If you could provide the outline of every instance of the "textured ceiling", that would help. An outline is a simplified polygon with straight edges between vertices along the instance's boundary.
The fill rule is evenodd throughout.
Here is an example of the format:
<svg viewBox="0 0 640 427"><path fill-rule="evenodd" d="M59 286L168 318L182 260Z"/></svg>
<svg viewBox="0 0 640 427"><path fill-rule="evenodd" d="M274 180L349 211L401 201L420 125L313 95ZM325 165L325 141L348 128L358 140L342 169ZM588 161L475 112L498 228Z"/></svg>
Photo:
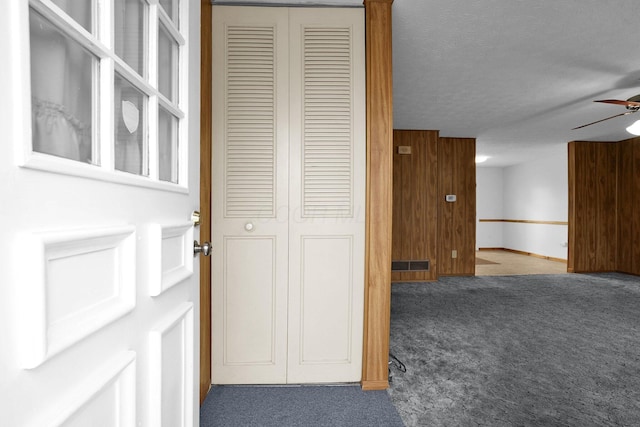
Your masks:
<svg viewBox="0 0 640 427"><path fill-rule="evenodd" d="M570 140L615 141L631 137L624 128L640 118L640 113L614 119L573 132L571 128L626 111L623 106L592 103L596 99L626 99L640 93L640 40L634 29L640 17L640 0L394 0L393 12L394 127L398 129L436 129L444 136L477 138L477 153L492 156L483 166L506 166L556 153ZM330 1L290 0L285 3L362 5L362 0L336 0ZM257 0L252 3L284 2L276 0Z"/></svg>
<svg viewBox="0 0 640 427"><path fill-rule="evenodd" d="M394 127L401 129L438 129L443 136L477 137L477 153L491 156L485 166L505 166L544 156L572 140L615 141L631 137L624 128L640 118L640 113L614 119L573 132L571 128L626 111L623 106L592 103L593 99L626 99L640 92L640 40L632 31L640 16L640 0L473 0L462 1L440 0L395 0L393 8Z"/></svg>

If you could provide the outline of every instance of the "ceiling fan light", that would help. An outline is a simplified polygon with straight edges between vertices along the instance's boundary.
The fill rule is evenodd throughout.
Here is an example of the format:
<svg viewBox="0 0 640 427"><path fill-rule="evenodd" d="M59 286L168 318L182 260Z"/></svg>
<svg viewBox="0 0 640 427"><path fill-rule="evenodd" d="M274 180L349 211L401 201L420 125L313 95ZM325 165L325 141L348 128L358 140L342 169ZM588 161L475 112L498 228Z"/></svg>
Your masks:
<svg viewBox="0 0 640 427"><path fill-rule="evenodd" d="M640 120L635 121L633 124L626 128L627 132L628 132L631 134L638 136L640 136Z"/></svg>

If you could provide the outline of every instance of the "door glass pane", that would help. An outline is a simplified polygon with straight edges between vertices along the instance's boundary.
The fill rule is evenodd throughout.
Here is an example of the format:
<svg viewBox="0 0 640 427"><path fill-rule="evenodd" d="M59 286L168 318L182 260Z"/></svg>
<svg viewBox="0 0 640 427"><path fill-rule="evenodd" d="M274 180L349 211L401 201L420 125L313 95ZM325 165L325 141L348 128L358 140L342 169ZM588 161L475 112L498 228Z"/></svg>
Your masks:
<svg viewBox="0 0 640 427"><path fill-rule="evenodd" d="M177 12L178 0L160 0L160 4L163 8L167 14L177 26L178 21L177 20L178 16Z"/></svg>
<svg viewBox="0 0 640 427"><path fill-rule="evenodd" d="M158 53L158 88L160 92L173 102L177 102L177 59L178 45L171 37L165 28L161 23L159 26Z"/></svg>
<svg viewBox="0 0 640 427"><path fill-rule="evenodd" d="M178 119L173 115L164 109L160 107L159 112L159 180L178 183L178 137L177 133L178 123Z"/></svg>
<svg viewBox="0 0 640 427"><path fill-rule="evenodd" d="M98 59L83 49L80 45L63 34L41 15L31 9L30 17L32 116L33 150L39 152L83 162L98 163L97 150L92 147L93 108L95 104L93 89L93 76L97 76Z"/></svg>
<svg viewBox="0 0 640 427"><path fill-rule="evenodd" d="M92 33L94 29L92 23L92 13L94 2L93 0L52 0L52 2L62 9L65 12L88 31Z"/></svg>
<svg viewBox="0 0 640 427"><path fill-rule="evenodd" d="M144 60L145 56L146 39L145 35L146 21L146 2L139 0L115 0L114 32L116 53L140 75L146 78L146 72Z"/></svg>
<svg viewBox="0 0 640 427"><path fill-rule="evenodd" d="M115 106L114 112L115 116L115 169L135 174L148 176L148 156L146 115L147 97L121 76L116 73L115 78L115 92L114 96Z"/></svg>

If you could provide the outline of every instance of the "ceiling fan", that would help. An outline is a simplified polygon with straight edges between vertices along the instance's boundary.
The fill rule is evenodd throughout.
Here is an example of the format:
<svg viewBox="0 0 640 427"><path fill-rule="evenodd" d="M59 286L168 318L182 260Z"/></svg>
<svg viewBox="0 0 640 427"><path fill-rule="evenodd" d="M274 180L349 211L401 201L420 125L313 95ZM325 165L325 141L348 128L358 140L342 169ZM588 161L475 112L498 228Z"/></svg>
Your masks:
<svg viewBox="0 0 640 427"><path fill-rule="evenodd" d="M632 97L627 100L617 100L613 99L601 100L595 100L594 102L606 103L610 104L621 105L625 106L628 111L609 117L571 129L574 130L582 128L598 123L617 117L632 114L638 112L640 109L640 94Z"/></svg>

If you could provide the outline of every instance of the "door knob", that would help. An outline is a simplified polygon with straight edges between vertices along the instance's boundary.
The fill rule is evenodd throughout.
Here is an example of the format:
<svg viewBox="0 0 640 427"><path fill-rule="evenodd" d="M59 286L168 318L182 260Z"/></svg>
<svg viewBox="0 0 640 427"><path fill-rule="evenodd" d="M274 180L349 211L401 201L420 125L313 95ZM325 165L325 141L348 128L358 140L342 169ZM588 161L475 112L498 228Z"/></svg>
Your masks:
<svg viewBox="0 0 640 427"><path fill-rule="evenodd" d="M210 242L204 242L201 246L197 240L194 240L194 257L199 254L201 253L205 256L210 256L212 249Z"/></svg>

